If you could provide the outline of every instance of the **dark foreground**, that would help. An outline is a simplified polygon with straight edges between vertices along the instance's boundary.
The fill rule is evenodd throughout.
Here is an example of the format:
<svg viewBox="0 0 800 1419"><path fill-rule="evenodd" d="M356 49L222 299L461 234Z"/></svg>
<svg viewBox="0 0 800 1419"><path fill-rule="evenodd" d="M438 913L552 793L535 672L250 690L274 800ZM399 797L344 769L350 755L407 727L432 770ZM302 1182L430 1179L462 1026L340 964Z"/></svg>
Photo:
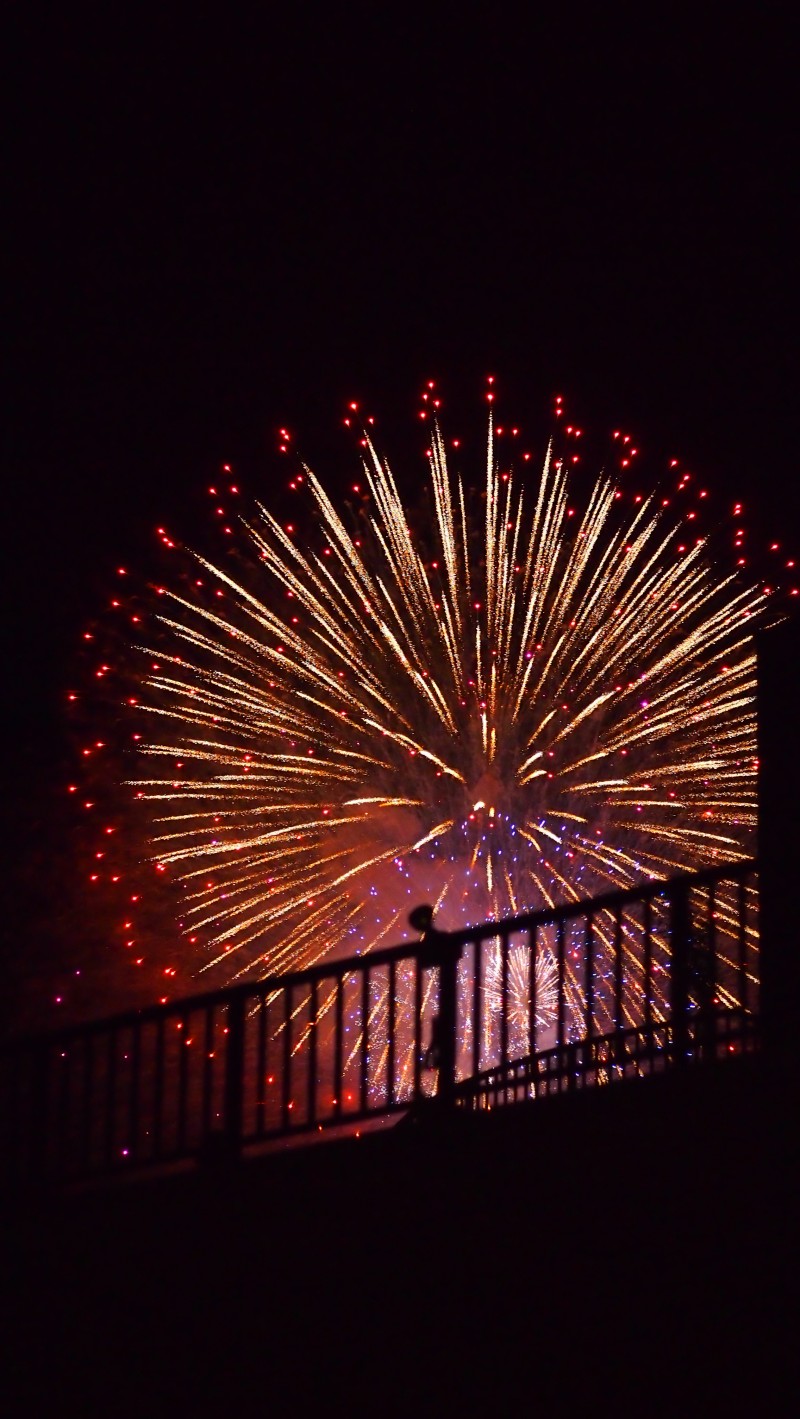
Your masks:
<svg viewBox="0 0 800 1419"><path fill-rule="evenodd" d="M605 1414L624 1404L632 1415L791 1413L797 1400L797 1118L787 1090L771 1087L758 1060L734 1060L717 1071L653 1080L466 1118L427 1117L358 1139L75 1195L4 1199L7 1259L3 1266L6 1413L227 1415L238 1413L572 1414L579 1402Z"/></svg>

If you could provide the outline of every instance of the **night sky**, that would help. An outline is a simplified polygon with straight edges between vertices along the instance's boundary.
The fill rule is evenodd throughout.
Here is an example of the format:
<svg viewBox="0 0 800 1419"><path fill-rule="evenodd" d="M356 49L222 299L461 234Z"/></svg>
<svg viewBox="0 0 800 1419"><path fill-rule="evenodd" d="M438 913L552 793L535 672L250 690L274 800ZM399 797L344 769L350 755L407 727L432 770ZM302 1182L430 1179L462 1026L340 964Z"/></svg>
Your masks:
<svg viewBox="0 0 800 1419"><path fill-rule="evenodd" d="M30 855L61 811L70 753L64 708L85 624L106 603L115 567L149 557L157 522L189 532L202 525L204 485L223 459L235 465L248 489L268 499L286 473L275 456L275 429L289 423L324 474L347 466L337 430L345 400L362 397L392 427L411 426L420 381L436 376L459 411L476 420L485 373L496 374L509 416L538 431L558 390L587 425L602 432L620 422L656 453L676 451L707 478L720 506L744 498L759 536L799 540L795 364L797 211L792 135L797 119L788 27L758 11L716 30L697 22L657 30L648 14L632 27L600 11L589 26L577 8L520 24L513 6L346 5L261 9L259 23L149 20L80 10L16 20L12 37L12 164L7 188L10 445L5 455L6 756L13 841L8 963L31 936Z"/></svg>

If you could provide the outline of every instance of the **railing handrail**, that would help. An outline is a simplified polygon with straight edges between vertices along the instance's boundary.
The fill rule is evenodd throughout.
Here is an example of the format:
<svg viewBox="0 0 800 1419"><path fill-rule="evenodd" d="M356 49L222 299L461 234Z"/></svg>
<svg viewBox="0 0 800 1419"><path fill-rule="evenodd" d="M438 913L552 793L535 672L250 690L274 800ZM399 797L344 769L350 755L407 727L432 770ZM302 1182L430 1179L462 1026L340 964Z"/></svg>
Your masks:
<svg viewBox="0 0 800 1419"><path fill-rule="evenodd" d="M371 970L419 956L422 942L418 939L379 950L345 958L334 958L298 971L246 981L166 1002L140 1007L46 1031L34 1032L3 1042L0 1046L0 1057L15 1054L27 1049L63 1045L71 1040L146 1024L173 1015L228 1003L254 995L269 995L272 991L291 990L334 978L343 978L366 967ZM483 923L449 932L435 931L440 950L451 948L456 957L466 945L562 922L655 899L683 885L700 886L747 876L758 867L758 858L725 862L716 866L663 879L652 879L628 888L619 889L597 896Z"/></svg>
<svg viewBox="0 0 800 1419"><path fill-rule="evenodd" d="M461 945L498 936L570 919L656 898L681 885L702 886L718 880L727 880L747 875L757 868L758 860L754 858L728 862L716 867L678 874L666 879L652 879L629 888L615 890L598 896L514 916L445 934L450 940Z"/></svg>

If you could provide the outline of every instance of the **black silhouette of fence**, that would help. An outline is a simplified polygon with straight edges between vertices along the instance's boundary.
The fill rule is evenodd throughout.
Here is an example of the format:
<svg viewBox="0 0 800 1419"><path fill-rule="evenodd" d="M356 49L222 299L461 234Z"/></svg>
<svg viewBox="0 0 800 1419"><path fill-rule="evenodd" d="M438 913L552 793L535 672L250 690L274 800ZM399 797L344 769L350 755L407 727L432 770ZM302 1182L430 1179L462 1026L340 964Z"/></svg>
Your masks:
<svg viewBox="0 0 800 1419"><path fill-rule="evenodd" d="M243 1148L375 1120L428 1103L473 1110L680 1068L757 1047L759 982L756 863L746 861L450 933L436 932L425 908L412 915L422 939L368 954L127 1014L8 1045L0 1057L0 1112L6 1171L11 1180L77 1180L221 1154L236 1156Z"/></svg>

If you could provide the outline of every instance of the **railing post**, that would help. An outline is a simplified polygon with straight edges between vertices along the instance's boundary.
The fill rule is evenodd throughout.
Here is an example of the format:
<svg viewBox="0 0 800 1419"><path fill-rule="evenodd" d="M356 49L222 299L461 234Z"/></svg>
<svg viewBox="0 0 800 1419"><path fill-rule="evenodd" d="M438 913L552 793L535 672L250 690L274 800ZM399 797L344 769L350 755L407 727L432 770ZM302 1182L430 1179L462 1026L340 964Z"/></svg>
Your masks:
<svg viewBox="0 0 800 1419"><path fill-rule="evenodd" d="M439 982L439 1066L437 1096L442 1102L451 1103L454 1097L456 1080L457 970L458 956L447 937L441 937L442 951Z"/></svg>
<svg viewBox="0 0 800 1419"><path fill-rule="evenodd" d="M225 1106L224 1131L227 1155L233 1157L241 1152L243 1125L245 1015L246 1000L244 992L239 992L230 998L227 1012L228 1031L225 1064Z"/></svg>
<svg viewBox="0 0 800 1419"><path fill-rule="evenodd" d="M669 884L667 895L670 909L670 965L671 979L670 1006L673 1052L673 1062L680 1067L686 1064L689 1050L688 1011L689 1001L689 957L691 928L689 902L689 882L685 879L677 879Z"/></svg>
<svg viewBox="0 0 800 1419"><path fill-rule="evenodd" d="M31 1143L28 1164L30 1176L35 1183L43 1179L46 1171L48 1116L48 1095L50 1052L47 1046L43 1045L35 1049L32 1060L31 1119Z"/></svg>
<svg viewBox="0 0 800 1419"><path fill-rule="evenodd" d="M448 934L435 929L432 924L432 909L428 905L419 907L410 913L409 922L414 929L422 932L419 956L419 970L426 968L439 968L439 1011L434 1021L430 1048L428 1052L429 1061L438 1071L436 1099L441 1103L452 1104L455 1095L457 1052L457 969L461 951Z"/></svg>
<svg viewBox="0 0 800 1419"><path fill-rule="evenodd" d="M772 626L759 634L757 648L758 714L758 803L759 913L758 967L760 986L758 1001L764 1051L774 1071L775 1082L790 1093L792 1110L800 1093L800 1054L796 1042L796 1007L800 985L800 952L797 948L797 866L800 855L800 733L798 729L797 708L800 685L800 624L797 617Z"/></svg>

